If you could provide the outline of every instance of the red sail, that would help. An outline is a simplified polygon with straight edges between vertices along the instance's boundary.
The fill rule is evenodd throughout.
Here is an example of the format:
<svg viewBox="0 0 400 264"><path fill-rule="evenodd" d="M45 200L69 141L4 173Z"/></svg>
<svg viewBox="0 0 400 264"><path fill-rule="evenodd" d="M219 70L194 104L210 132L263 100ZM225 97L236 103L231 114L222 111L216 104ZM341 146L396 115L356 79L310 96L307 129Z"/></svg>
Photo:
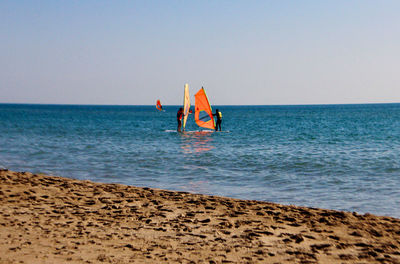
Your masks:
<svg viewBox="0 0 400 264"><path fill-rule="evenodd" d="M162 111L163 110L162 107L160 100L157 100L156 107L159 111Z"/></svg>

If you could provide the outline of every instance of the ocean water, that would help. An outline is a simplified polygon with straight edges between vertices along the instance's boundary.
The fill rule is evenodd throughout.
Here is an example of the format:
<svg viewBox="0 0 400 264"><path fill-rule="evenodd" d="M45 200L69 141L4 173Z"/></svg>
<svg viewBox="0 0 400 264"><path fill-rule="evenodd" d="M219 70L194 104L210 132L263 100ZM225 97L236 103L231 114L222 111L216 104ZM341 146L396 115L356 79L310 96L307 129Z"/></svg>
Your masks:
<svg viewBox="0 0 400 264"><path fill-rule="evenodd" d="M217 106L223 115L222 133L199 132L200 128L195 124L193 115L189 116L187 128L189 133L176 133L176 113L179 106L165 106L166 112L158 112L154 106L100 106L0 104L0 167L18 171L27 171L102 182L109 182L240 198L331 209L400 217L400 104L281 106Z"/></svg>

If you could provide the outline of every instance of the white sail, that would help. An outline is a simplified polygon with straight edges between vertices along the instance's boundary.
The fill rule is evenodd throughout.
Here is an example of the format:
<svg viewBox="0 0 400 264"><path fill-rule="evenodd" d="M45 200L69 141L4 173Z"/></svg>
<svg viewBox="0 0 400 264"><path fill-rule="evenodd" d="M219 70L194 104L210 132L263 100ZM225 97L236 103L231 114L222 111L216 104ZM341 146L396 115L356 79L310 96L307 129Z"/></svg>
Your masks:
<svg viewBox="0 0 400 264"><path fill-rule="evenodd" d="M190 106L190 100L189 89L189 85L187 84L185 84L184 89L184 94L183 111L183 130L185 130L186 122L187 122L187 118L189 114Z"/></svg>

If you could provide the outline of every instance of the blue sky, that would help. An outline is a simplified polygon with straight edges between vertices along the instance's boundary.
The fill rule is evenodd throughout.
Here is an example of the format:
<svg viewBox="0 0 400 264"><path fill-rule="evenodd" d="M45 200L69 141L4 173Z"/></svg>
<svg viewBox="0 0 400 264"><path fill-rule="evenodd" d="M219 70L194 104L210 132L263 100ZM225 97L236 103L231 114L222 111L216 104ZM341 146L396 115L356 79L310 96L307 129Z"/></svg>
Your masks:
<svg viewBox="0 0 400 264"><path fill-rule="evenodd" d="M0 1L0 102L13 103L119 104L128 105L154 104L158 98L165 104L181 104L183 100L183 86L188 82L192 96L203 85L212 104L226 104L230 105L251 104L263 105L286 104L375 103L400 102L400 1L337 1Z"/></svg>

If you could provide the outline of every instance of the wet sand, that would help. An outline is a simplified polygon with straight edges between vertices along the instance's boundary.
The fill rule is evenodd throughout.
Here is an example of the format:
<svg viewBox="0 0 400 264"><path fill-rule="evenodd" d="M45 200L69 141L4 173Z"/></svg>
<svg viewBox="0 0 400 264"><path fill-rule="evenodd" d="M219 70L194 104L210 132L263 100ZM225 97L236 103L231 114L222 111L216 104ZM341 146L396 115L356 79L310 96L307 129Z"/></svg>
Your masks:
<svg viewBox="0 0 400 264"><path fill-rule="evenodd" d="M285 206L266 202L252 201L143 188L114 184L104 184L43 175L2 170L0 174L0 263L273 263L400 263L400 219L371 215L293 206Z"/></svg>

